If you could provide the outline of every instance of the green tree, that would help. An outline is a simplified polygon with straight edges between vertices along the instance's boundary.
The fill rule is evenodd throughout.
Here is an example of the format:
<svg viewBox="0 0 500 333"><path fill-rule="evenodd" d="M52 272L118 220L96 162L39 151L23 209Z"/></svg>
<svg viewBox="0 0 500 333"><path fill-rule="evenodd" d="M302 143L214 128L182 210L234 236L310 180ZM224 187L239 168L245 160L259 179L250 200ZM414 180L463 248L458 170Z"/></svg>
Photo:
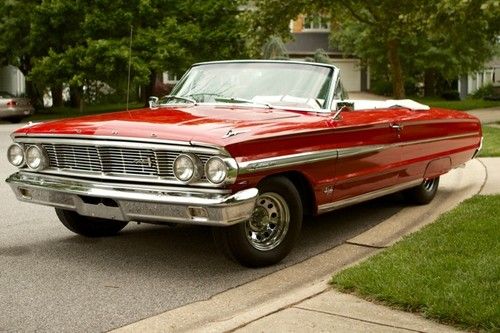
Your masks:
<svg viewBox="0 0 500 333"><path fill-rule="evenodd" d="M18 36L24 35L26 42L23 48L6 51L0 48L0 56L3 62L17 64L24 55L29 58L25 73L42 86L60 87L63 82L69 83L76 98L84 92L83 88L96 81L106 82L114 88L126 86L128 69L130 30L133 26L133 36L131 66L132 81L136 85L144 85L144 97L152 93L152 88L159 74L164 71L182 73L192 62L200 61L243 57L245 53L245 46L242 36L244 22L239 19L238 3L233 0L209 0L202 2L191 0L168 1L150 0L103 0L97 1L45 0L32 3L28 22L21 20L8 21L9 26L19 30ZM8 0L0 6L1 10L9 5L19 11L22 7L21 1ZM0 41L10 37L6 29L0 29Z"/></svg>
<svg viewBox="0 0 500 333"><path fill-rule="evenodd" d="M447 78L481 67L493 54L496 37L499 33L500 4L498 0L408 0L403 3L395 0L376 0L372 1L356 0L329 1L323 0L306 1L302 0L290 0L284 7L279 0L256 0L257 11L253 15L253 25L267 27L253 30L284 36L288 35L287 27L280 22L286 23L301 13L322 13L331 17L332 41L340 46L345 53L356 55L376 73L382 76L388 73L388 78L392 83L394 96L399 99L405 96L405 79L419 73L431 70Z"/></svg>
<svg viewBox="0 0 500 333"><path fill-rule="evenodd" d="M289 59L287 51L283 42L280 37L275 36L271 36L268 40L263 46L262 50L262 54L264 59L269 59L278 60Z"/></svg>
<svg viewBox="0 0 500 333"><path fill-rule="evenodd" d="M28 76L32 68L32 59L35 55L32 49L31 39L27 38L30 34L30 22L35 9L41 2L41 0L4 0L0 2L0 11L2 18L0 21L0 66L11 64L18 67L25 76ZM32 102L35 104L36 98L39 94L34 82L27 77L26 86L28 95L32 98Z"/></svg>

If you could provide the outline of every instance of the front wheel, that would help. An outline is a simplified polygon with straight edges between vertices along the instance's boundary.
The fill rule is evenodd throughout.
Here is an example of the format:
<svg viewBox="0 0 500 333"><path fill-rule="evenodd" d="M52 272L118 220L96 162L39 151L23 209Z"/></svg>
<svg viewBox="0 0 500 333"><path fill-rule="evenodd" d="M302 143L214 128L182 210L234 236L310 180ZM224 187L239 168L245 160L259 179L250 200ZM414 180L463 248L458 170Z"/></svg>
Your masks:
<svg viewBox="0 0 500 333"><path fill-rule="evenodd" d="M88 237L100 237L113 236L123 229L129 222L83 216L73 211L55 208L55 210L59 219L66 228L77 234Z"/></svg>
<svg viewBox="0 0 500 333"><path fill-rule="evenodd" d="M303 214L302 204L299 193L293 183L285 177L275 177L263 181L259 187L259 195L252 216L248 221L229 227L213 227L213 233L216 244L228 257L248 267L261 267L271 265L280 261L291 251L297 240L301 229Z"/></svg>
<svg viewBox="0 0 500 333"><path fill-rule="evenodd" d="M437 192L438 187L439 183L439 177L428 179L424 180L421 184L417 186L404 191L403 193L408 200L413 203L420 205L428 204L433 200Z"/></svg>

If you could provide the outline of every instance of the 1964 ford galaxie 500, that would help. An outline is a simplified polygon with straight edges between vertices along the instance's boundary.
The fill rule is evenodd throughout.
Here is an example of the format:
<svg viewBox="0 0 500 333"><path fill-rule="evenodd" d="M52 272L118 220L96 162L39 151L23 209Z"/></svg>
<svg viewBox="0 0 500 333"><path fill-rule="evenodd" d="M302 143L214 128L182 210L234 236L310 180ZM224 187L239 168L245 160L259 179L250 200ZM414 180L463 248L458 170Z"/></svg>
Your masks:
<svg viewBox="0 0 500 333"><path fill-rule="evenodd" d="M482 135L479 120L465 113L431 108L409 100L398 100L378 102L343 100L339 70L332 65L287 61L225 61L195 64L183 77L169 96L151 99L150 108L42 123L24 127L11 134L14 142L8 149L8 160L20 170L6 179L19 200L55 207L58 218L69 230L84 236L108 236L118 233L129 221L163 223L187 223L213 226L215 242L227 254L246 266L263 266L278 262L290 252L299 235L304 215L315 215L398 191L420 205L430 202L436 194L440 176L474 157L481 145Z"/></svg>

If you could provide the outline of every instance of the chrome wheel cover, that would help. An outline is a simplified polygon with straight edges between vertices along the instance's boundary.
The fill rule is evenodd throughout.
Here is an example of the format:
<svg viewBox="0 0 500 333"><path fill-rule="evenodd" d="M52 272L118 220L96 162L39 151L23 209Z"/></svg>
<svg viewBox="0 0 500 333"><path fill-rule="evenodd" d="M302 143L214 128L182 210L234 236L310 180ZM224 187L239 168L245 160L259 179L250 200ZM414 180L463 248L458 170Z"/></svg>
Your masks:
<svg viewBox="0 0 500 333"><path fill-rule="evenodd" d="M284 239L288 231L290 220L290 213L288 205L282 196L273 192L269 192L259 195L252 216L245 224L245 230L248 242L256 249L262 251L268 251L277 247Z"/></svg>

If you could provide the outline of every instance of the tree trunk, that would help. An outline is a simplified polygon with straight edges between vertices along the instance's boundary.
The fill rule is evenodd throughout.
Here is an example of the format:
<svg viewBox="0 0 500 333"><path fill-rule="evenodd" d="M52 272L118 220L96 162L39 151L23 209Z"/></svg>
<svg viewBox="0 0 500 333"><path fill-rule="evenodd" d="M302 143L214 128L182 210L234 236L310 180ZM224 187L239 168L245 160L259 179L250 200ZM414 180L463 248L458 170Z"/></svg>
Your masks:
<svg viewBox="0 0 500 333"><path fill-rule="evenodd" d="M149 76L149 80L148 84L144 87L143 91L142 100L145 104L145 106L149 106L149 105L148 101L150 96L154 96L154 89L156 84L157 76L156 71L152 70Z"/></svg>
<svg viewBox="0 0 500 333"><path fill-rule="evenodd" d="M56 84L50 87L50 88L52 96L52 106L55 107L59 107L63 105L62 90L63 92L62 84Z"/></svg>
<svg viewBox="0 0 500 333"><path fill-rule="evenodd" d="M435 70L431 69L426 69L424 73L424 96L427 97L431 97L436 95L436 74Z"/></svg>
<svg viewBox="0 0 500 333"><path fill-rule="evenodd" d="M81 88L76 86L70 86L70 104L72 108L76 108L80 109L82 101L81 102L82 99Z"/></svg>
<svg viewBox="0 0 500 333"><path fill-rule="evenodd" d="M388 58L390 66L391 75L393 88L393 92L394 98L399 99L405 98L405 92L403 72L402 69L399 52L399 41L395 39L390 39L387 44L388 50Z"/></svg>
<svg viewBox="0 0 500 333"><path fill-rule="evenodd" d="M44 105L43 100L43 96L37 88L34 81L32 81L29 77L32 68L31 61L31 57L24 55L20 57L20 63L19 67L18 67L25 77L25 81L26 93L27 97L29 98L32 105L36 108L43 108Z"/></svg>

